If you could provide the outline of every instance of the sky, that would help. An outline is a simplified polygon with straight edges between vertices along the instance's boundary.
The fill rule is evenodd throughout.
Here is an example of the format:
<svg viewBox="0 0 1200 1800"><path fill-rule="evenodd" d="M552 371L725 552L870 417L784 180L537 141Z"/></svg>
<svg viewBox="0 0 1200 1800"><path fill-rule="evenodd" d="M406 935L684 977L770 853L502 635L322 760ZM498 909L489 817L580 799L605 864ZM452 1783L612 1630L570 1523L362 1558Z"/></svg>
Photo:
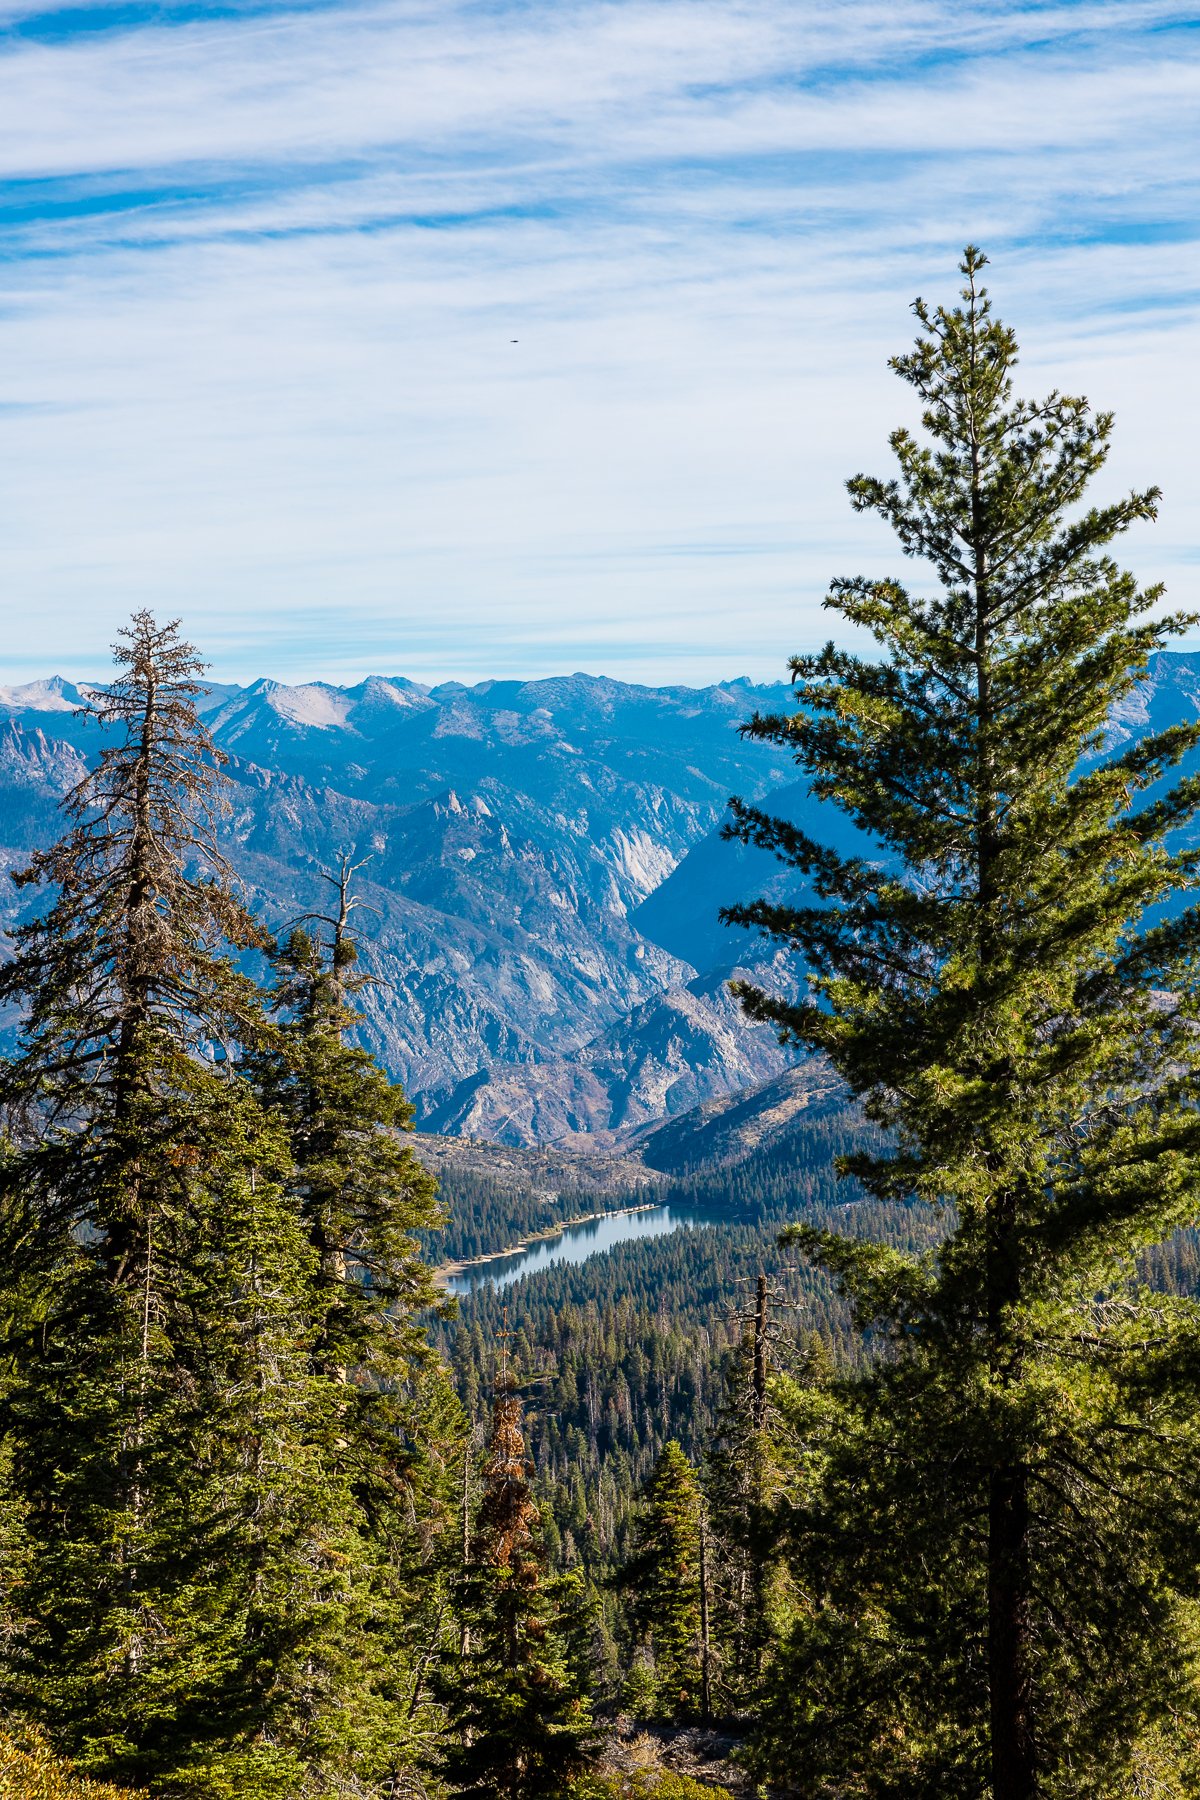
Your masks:
<svg viewBox="0 0 1200 1800"><path fill-rule="evenodd" d="M102 674L114 631L137 606L180 617L220 678L353 681L370 672L466 680L586 669L654 683L781 677L789 655L842 633L820 603L833 575L908 573L884 526L850 513L844 479L889 470L888 430L916 420L912 396L886 366L913 334L911 299L954 300L963 243L985 247L996 310L1019 331L1024 392L1060 386L1117 411L1116 447L1097 494L1161 483L1162 515L1124 540L1122 559L1184 606L1200 603L1200 256L1200 31L1195 6L1132 0L1021 5L981 0L396 0L288 5L128 0L55 9L0 0L0 534L6 679Z"/></svg>

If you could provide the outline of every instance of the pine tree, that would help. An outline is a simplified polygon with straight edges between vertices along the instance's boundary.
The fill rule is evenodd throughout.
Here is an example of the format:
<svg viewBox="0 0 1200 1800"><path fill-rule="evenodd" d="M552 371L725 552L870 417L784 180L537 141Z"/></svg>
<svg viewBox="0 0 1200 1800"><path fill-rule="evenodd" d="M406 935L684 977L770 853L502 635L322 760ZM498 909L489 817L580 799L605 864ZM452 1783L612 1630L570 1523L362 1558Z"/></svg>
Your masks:
<svg viewBox="0 0 1200 1800"><path fill-rule="evenodd" d="M350 917L360 902L351 889L356 866L345 857L332 881L338 897L337 912L316 919L329 927L326 941L296 928L274 958L277 980L272 1009L282 1025L266 1049L246 1064L267 1109L288 1128L297 1208L318 1260L323 1294L318 1360L348 1384L341 1431L362 1480L395 1480L401 1394L431 1358L425 1334L415 1320L438 1301L438 1290L413 1234L442 1223L435 1183L402 1136L410 1128L414 1109L368 1053L347 1040L361 1019L352 1001L373 979L360 971Z"/></svg>
<svg viewBox="0 0 1200 1800"><path fill-rule="evenodd" d="M635 1523L631 1553L618 1578L626 1597L636 1648L648 1658L648 1675L634 1682L634 1693L653 1718L685 1720L700 1716L704 1686L701 1638L701 1558L702 1502L697 1477L677 1441L670 1440L659 1456Z"/></svg>
<svg viewBox="0 0 1200 1800"><path fill-rule="evenodd" d="M521 1399L505 1362L496 1379L492 1427L483 1470L483 1494L459 1589L459 1610L463 1624L462 1653L448 1661L443 1688L456 1739L444 1753L442 1768L452 1793L461 1800L554 1800L586 1764L594 1733L587 1693L587 1662L594 1610L578 1573L547 1576L541 1542L541 1521L530 1485L532 1466L526 1457Z"/></svg>
<svg viewBox="0 0 1200 1800"><path fill-rule="evenodd" d="M312 1445L328 1432L333 1385L311 1375L316 1258L285 1193L288 1147L234 1069L239 1040L266 1030L258 992L230 956L263 940L232 894L216 840L221 759L194 711L201 664L176 631L141 613L117 644L118 678L86 708L107 736L97 765L64 802L68 832L16 878L51 889L50 905L17 932L14 958L0 975L3 999L26 1003L18 1051L0 1076L11 1141L3 1162L5 1430L24 1507L21 1627L8 1647L2 1677L10 1706L37 1719L85 1772L154 1785L160 1795L291 1796L340 1731L348 1709L333 1680L346 1613L354 1609L338 1495Z"/></svg>
<svg viewBox="0 0 1200 1800"><path fill-rule="evenodd" d="M1194 1051L1198 918L1178 898L1196 880L1197 858L1173 837L1200 806L1196 776L1168 788L1168 774L1200 740L1195 724L1155 733L1125 751L1106 750L1106 720L1144 679L1151 654L1187 621L1155 616L1160 596L1117 568L1104 546L1157 509L1155 489L1087 509L1081 501L1107 456L1113 419L1057 392L1038 404L1013 398L1016 339L991 313L977 250L967 250L961 308L917 308L917 346L891 365L919 394L925 438L894 432L897 478L850 481L853 507L880 514L941 584L928 599L891 580L837 580L826 604L878 640L877 662L830 647L792 662L799 711L751 722L752 734L792 750L816 797L842 808L861 833L859 852L836 851L756 807L736 803L734 834L773 850L808 883L810 903L739 905L727 915L793 946L814 978L800 1005L743 988L747 1011L831 1060L893 1147L843 1160L871 1196L938 1208L946 1237L940 1253L921 1259L805 1228L795 1237L842 1285L880 1354L829 1442L822 1502L797 1521L793 1552L811 1601L774 1686L761 1761L822 1793L1054 1796L1134 1792L1149 1733L1186 1742L1194 1712L1192 1615L1200 1592L1195 1393L1197 1309L1142 1290L1133 1257L1194 1217L1200 1133Z"/></svg>
<svg viewBox="0 0 1200 1800"><path fill-rule="evenodd" d="M276 984L272 1006L278 1030L244 1065L264 1107L287 1131L290 1154L288 1193L316 1263L312 1373L337 1385L321 1450L325 1466L346 1492L345 1521L358 1536L358 1558L372 1601L361 1617L359 1685L381 1685L380 1703L391 1722L382 1739L396 1768L416 1758L439 1719L430 1712L427 1676L447 1623L447 1592L442 1574L447 1536L454 1532L456 1466L461 1458L462 1411L429 1347L421 1317L440 1297L412 1233L440 1224L435 1183L404 1141L413 1108L366 1051L347 1041L360 1019L353 1000L372 980L359 970L351 918L360 903L351 886L358 867L347 856L329 879L336 893L336 910L309 918L323 936L295 928L275 956Z"/></svg>
<svg viewBox="0 0 1200 1800"><path fill-rule="evenodd" d="M743 1339L729 1366L725 1399L717 1418L714 1442L708 1456L704 1487L719 1573L715 1585L716 1615L722 1650L720 1684L726 1699L738 1709L746 1705L758 1688L780 1624L785 1586L776 1538L775 1513L784 1488L784 1471L776 1397L778 1331L772 1320L770 1284L761 1272L756 1280L753 1306L743 1318ZM820 1380L820 1349L805 1357L806 1377Z"/></svg>

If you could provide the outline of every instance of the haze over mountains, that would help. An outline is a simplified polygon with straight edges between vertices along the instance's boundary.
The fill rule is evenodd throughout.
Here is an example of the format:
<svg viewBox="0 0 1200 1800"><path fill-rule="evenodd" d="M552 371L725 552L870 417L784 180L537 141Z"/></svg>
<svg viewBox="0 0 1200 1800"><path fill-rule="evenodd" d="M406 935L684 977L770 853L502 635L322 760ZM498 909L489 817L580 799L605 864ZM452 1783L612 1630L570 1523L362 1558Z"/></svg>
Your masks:
<svg viewBox="0 0 1200 1800"><path fill-rule="evenodd" d="M742 1021L724 986L736 964L761 967L768 947L717 922L721 904L790 882L773 858L720 840L719 827L730 793L761 799L843 844L852 835L840 815L811 801L786 756L740 737L737 728L755 711L791 710L791 689L736 680L701 689L641 686L577 674L551 680L427 686L378 676L350 688L272 683L211 687L203 704L209 726L230 759L233 809L225 828L229 853L255 907L274 928L324 904L321 874L344 849L372 859L362 873L364 958L379 984L365 993L366 1039L415 1100L422 1129L521 1143L617 1145L696 1106L777 1078L793 1060L769 1031ZM83 696L66 682L49 680L0 689L0 871L10 870L59 830L56 807L100 745L96 726L73 712ZM1112 723L1116 743L1200 711L1200 655L1158 656L1151 680ZM31 897L0 883L0 919L10 924ZM776 964L768 980L795 983L797 972Z"/></svg>

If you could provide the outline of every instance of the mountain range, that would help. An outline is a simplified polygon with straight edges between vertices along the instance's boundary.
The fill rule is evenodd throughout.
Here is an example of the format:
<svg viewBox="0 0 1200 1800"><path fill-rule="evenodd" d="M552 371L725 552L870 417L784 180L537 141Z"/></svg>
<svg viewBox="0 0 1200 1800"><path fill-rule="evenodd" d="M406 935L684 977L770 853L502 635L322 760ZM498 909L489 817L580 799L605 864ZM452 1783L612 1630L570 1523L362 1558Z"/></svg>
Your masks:
<svg viewBox="0 0 1200 1800"><path fill-rule="evenodd" d="M795 1059L767 1028L745 1023L726 989L736 967L777 988L796 985L802 974L753 937L719 924L720 905L761 892L796 893L795 879L767 854L722 839L720 828L730 794L765 802L828 841L857 841L841 815L813 801L785 754L738 734L751 713L792 710L791 688L735 680L703 688L647 687L581 674L556 679L429 685L377 676L350 687L261 681L207 688L201 710L228 762L230 810L223 827L226 848L251 904L274 930L326 903L323 875L344 851L362 859L363 960L376 983L364 992L364 1040L413 1097L422 1131L521 1144L617 1150L663 1122L781 1077ZM76 711L84 692L56 678L0 688L0 874L59 831L57 804L99 752L98 726ZM1114 746L1200 712L1200 655L1160 654L1145 684L1109 723ZM9 925L35 900L0 882L0 924Z"/></svg>

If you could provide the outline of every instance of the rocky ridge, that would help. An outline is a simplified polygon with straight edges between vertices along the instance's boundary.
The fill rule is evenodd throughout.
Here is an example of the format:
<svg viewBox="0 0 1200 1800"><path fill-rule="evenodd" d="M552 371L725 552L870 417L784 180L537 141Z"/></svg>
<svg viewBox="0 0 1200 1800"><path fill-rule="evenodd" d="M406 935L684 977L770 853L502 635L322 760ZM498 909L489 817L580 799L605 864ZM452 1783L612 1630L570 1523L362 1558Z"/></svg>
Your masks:
<svg viewBox="0 0 1200 1800"><path fill-rule="evenodd" d="M370 859L362 875L365 963L377 982L364 995L364 1040L410 1091L423 1122L518 1143L642 1123L775 1072L782 1064L773 1033L741 1023L716 971L701 970L637 928L635 912L718 822L730 791L764 792L783 781L784 760L741 742L736 726L757 707L781 704L787 693L735 682L708 689L651 689L583 675L549 681L432 688L380 676L348 689L258 681L245 688L214 687L203 700L208 725L231 760L225 845L252 904L274 929L320 907L327 893L321 874L343 849ZM0 689L0 859L10 867L57 831L56 805L101 747L96 724L76 714L83 691L56 680ZM0 890L0 921L10 925L37 897Z"/></svg>
<svg viewBox="0 0 1200 1800"><path fill-rule="evenodd" d="M734 681L706 688L648 687L580 674L541 681L427 685L381 675L344 689L324 683L212 685L201 703L217 741L229 756L231 810L224 829L227 849L251 903L274 929L320 907L328 892L321 875L345 849L370 859L362 875L365 963L377 982L364 996L363 1039L408 1089L427 1128L506 1142L616 1150L657 1125L786 1075L792 1058L768 1028L745 1023L725 989L735 965L775 987L801 978L764 944L719 924L720 905L761 893L803 903L813 896L768 854L724 840L720 827L730 793L767 802L824 840L872 858L879 852L836 811L813 801L783 754L740 738L737 727L755 711L789 710L790 689ZM86 691L54 679L0 688L0 870L14 868L58 830L57 805L101 747L97 726L75 712ZM1107 738L1114 748L1200 712L1200 655L1160 654L1147 681L1113 714ZM0 924L11 925L38 897L0 885Z"/></svg>

